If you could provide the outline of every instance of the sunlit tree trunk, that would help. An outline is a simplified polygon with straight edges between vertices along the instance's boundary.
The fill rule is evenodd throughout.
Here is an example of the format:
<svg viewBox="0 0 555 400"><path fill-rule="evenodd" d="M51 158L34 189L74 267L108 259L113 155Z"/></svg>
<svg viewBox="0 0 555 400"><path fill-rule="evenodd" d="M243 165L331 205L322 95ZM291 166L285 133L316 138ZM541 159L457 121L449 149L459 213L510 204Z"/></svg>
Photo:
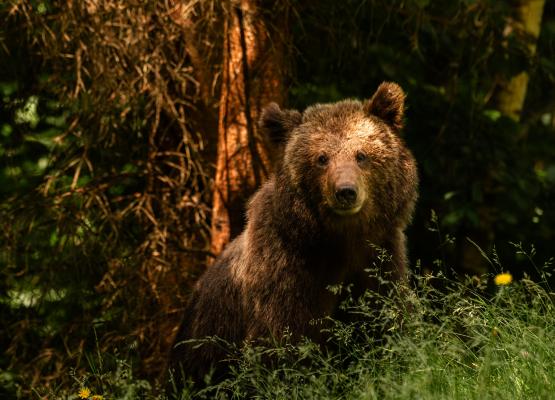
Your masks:
<svg viewBox="0 0 555 400"><path fill-rule="evenodd" d="M519 0L516 5L515 20L509 24L508 29L517 29L521 32L529 37L528 49L531 57L535 55L536 49L536 43L539 36L545 0ZM501 112L513 119L517 121L520 119L522 108L525 100L529 77L527 72L523 71L511 79L502 89L498 94L498 106Z"/></svg>
<svg viewBox="0 0 555 400"><path fill-rule="evenodd" d="M214 254L219 254L227 243L242 230L245 216L244 212L247 199L266 178L270 172L269 149L257 129L257 122L262 107L270 101L281 102L283 97L284 53L283 33L273 26L272 32L276 33L270 37L270 25L262 14L260 2L256 0L227 1L226 12L224 50L218 129L217 167L214 187L211 238L212 242L211 249Z"/></svg>

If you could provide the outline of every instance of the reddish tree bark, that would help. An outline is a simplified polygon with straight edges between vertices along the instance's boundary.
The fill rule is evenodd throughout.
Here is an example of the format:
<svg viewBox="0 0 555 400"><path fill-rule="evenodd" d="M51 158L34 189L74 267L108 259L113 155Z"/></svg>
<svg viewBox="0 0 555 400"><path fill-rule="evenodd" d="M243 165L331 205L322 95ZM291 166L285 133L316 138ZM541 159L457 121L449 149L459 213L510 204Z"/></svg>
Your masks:
<svg viewBox="0 0 555 400"><path fill-rule="evenodd" d="M213 196L213 205L211 235L211 251L215 254L219 254L230 240L241 232L244 224L245 202L267 177L271 168L269 149L267 143L258 133L257 122L262 108L271 101L283 102L284 58L284 31L268 20L267 14L262 13L261 1L256 0L238 0L227 2L221 91L219 113L216 175Z"/></svg>

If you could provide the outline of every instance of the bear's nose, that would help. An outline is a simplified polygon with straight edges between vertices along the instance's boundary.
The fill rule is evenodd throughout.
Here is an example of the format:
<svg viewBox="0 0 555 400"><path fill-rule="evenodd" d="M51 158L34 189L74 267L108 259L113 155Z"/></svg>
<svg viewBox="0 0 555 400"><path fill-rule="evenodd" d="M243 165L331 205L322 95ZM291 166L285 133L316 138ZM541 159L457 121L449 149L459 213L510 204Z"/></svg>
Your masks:
<svg viewBox="0 0 555 400"><path fill-rule="evenodd" d="M341 204L346 205L351 205L356 201L357 197L357 192L355 186L347 185L339 187L336 191L335 196L336 198Z"/></svg>

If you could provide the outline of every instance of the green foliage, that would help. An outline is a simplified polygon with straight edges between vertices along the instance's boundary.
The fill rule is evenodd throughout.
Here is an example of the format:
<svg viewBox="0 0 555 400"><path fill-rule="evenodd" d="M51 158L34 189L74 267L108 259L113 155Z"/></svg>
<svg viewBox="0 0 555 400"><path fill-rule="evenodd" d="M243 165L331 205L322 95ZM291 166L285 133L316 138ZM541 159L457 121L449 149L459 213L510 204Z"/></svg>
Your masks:
<svg viewBox="0 0 555 400"><path fill-rule="evenodd" d="M148 381L134 376L132 366L129 360L124 360L121 356L104 354L98 353L86 354L87 367L88 371L84 373L77 371L71 371L70 376L73 382L70 388L65 387L53 389L35 388L33 391L36 396L42 397L46 396L54 398L75 399L84 398L86 393L88 399L96 400L100 395L102 399L124 400L145 399L161 399L162 395L156 395L154 389Z"/></svg>
<svg viewBox="0 0 555 400"><path fill-rule="evenodd" d="M246 346L232 369L231 376L222 382L197 391L186 389L180 398L204 398L237 399L247 398L298 399L501 399L550 398L553 392L555 352L550 343L555 330L555 307L553 295L538 284L526 279L504 286L494 287L490 275L458 282L441 275L415 277L415 290L401 304L391 296L382 297L370 292L360 301L349 300L344 306L356 319L349 323L334 321L328 332L328 351L307 340L295 345L286 338L270 345ZM385 308L377 312L376 300ZM407 288L397 287L393 291L406 292ZM170 398L179 398L175 392Z"/></svg>

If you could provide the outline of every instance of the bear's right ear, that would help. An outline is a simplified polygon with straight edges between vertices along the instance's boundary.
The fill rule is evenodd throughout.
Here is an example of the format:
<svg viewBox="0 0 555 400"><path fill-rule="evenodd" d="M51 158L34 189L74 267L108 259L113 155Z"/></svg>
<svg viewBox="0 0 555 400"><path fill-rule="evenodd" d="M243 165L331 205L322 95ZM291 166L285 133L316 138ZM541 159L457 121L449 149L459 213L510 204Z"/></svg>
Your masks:
<svg viewBox="0 0 555 400"><path fill-rule="evenodd" d="M263 109L261 117L259 121L259 125L267 134L272 143L277 144L281 144L286 142L290 131L302 123L302 116L297 110L281 110L276 103L271 103Z"/></svg>

